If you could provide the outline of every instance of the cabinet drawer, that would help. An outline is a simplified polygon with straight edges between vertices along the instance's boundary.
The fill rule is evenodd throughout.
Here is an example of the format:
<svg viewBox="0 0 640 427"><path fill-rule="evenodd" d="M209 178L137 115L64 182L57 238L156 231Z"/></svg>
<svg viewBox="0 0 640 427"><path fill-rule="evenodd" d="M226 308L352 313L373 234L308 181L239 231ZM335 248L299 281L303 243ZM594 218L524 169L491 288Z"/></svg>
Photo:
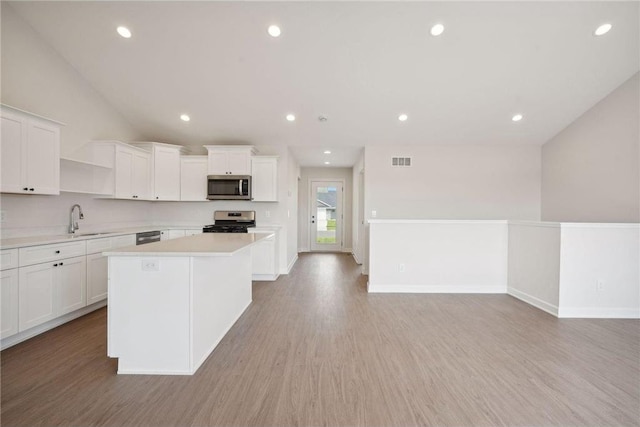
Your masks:
<svg viewBox="0 0 640 427"><path fill-rule="evenodd" d="M111 248L114 249L129 246L134 246L136 243L136 236L134 235L125 235L123 236L119 236L111 238L112 242Z"/></svg>
<svg viewBox="0 0 640 427"><path fill-rule="evenodd" d="M19 263L18 262L18 249L10 249L8 250L4 250L0 251L0 270L3 270L18 267Z"/></svg>
<svg viewBox="0 0 640 427"><path fill-rule="evenodd" d="M19 250L19 266L21 267L60 259L84 255L86 254L86 245L84 240L79 242L75 242L60 244L56 244L36 246L21 248Z"/></svg>
<svg viewBox="0 0 640 427"><path fill-rule="evenodd" d="M92 254L102 252L110 249L112 245L112 239L108 237L106 238L92 239L86 241L87 249L86 254Z"/></svg>

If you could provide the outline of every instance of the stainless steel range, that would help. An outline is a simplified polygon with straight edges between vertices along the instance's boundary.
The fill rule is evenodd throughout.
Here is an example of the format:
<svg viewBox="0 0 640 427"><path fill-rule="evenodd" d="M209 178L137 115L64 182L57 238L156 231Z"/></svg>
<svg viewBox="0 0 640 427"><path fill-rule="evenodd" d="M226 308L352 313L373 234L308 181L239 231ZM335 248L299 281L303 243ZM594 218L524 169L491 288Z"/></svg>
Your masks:
<svg viewBox="0 0 640 427"><path fill-rule="evenodd" d="M255 227L255 211L214 211L214 224L205 226L203 229L203 233L247 233L249 227Z"/></svg>

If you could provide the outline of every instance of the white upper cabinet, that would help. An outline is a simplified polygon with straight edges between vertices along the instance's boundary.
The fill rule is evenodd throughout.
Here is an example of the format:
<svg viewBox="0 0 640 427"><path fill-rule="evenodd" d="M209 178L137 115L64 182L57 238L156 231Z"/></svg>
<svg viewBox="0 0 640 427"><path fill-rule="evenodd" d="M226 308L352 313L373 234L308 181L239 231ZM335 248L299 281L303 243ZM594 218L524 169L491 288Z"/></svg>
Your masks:
<svg viewBox="0 0 640 427"><path fill-rule="evenodd" d="M207 156L182 156L180 170L180 200L185 201L207 201L207 186L208 164L208 160Z"/></svg>
<svg viewBox="0 0 640 427"><path fill-rule="evenodd" d="M180 200L181 164L180 157L185 147L175 145L153 142L142 142L131 144L137 147L145 149L151 153L151 188L152 200L165 200L176 201Z"/></svg>
<svg viewBox="0 0 640 427"><path fill-rule="evenodd" d="M89 153L93 162L100 165L113 168L110 172L111 176L111 185L106 186L102 192L106 194L112 194L115 199L151 200L151 153L143 149L117 141L93 141L90 145Z"/></svg>
<svg viewBox="0 0 640 427"><path fill-rule="evenodd" d="M251 157L255 150L253 146L226 146L220 145L218 146L206 145L208 152L208 175L251 175Z"/></svg>
<svg viewBox="0 0 640 427"><path fill-rule="evenodd" d="M8 193L35 194L59 194L60 168L60 123L43 118L6 106L1 107L1 138L2 142L1 161L1 191Z"/></svg>
<svg viewBox="0 0 640 427"><path fill-rule="evenodd" d="M252 194L252 200L256 202L277 202L277 180L278 176L277 165L278 156L255 156L251 158Z"/></svg>

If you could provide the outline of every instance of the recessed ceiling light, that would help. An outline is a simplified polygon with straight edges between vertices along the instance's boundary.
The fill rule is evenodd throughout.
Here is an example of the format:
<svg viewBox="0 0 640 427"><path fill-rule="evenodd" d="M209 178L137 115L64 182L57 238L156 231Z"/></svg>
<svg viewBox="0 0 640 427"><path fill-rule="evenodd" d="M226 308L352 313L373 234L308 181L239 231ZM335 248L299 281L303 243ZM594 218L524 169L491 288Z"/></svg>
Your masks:
<svg viewBox="0 0 640 427"><path fill-rule="evenodd" d="M268 27L268 34L273 37L279 37L281 34L281 30L279 26L276 25L272 25Z"/></svg>
<svg viewBox="0 0 640 427"><path fill-rule="evenodd" d="M190 119L189 115L186 114L182 114L180 117L181 120L186 122L190 121Z"/></svg>
<svg viewBox="0 0 640 427"><path fill-rule="evenodd" d="M329 165L331 163L327 161L324 162L325 165Z"/></svg>
<svg viewBox="0 0 640 427"><path fill-rule="evenodd" d="M330 150L326 150L325 152L324 150L324 154L331 154L331 151Z"/></svg>
<svg viewBox="0 0 640 427"><path fill-rule="evenodd" d="M521 114L516 114L512 117L512 121L517 122L522 120L523 119L523 115Z"/></svg>
<svg viewBox="0 0 640 427"><path fill-rule="evenodd" d="M610 31L612 27L612 24L608 23L606 23L601 25L594 31L594 35L599 36L603 35Z"/></svg>
<svg viewBox="0 0 640 427"><path fill-rule="evenodd" d="M398 116L398 120L403 122L407 120L408 118L409 117L405 114L401 114Z"/></svg>
<svg viewBox="0 0 640 427"><path fill-rule="evenodd" d="M286 120L291 122L295 121L296 118L295 115L291 114L287 114L286 116Z"/></svg>
<svg viewBox="0 0 640 427"><path fill-rule="evenodd" d="M442 34L444 30L444 25L442 24L437 24L433 26L432 25L430 32L432 36L438 36Z"/></svg>
<svg viewBox="0 0 640 427"><path fill-rule="evenodd" d="M130 30L128 28L123 26L118 26L117 29L118 34L125 38L131 38L132 34Z"/></svg>

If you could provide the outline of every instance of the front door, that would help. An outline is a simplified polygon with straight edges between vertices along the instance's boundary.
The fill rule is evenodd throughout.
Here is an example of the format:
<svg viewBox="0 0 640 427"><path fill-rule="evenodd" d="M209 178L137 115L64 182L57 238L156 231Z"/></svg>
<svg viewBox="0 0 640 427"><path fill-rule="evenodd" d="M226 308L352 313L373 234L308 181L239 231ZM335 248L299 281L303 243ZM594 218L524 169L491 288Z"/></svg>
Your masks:
<svg viewBox="0 0 640 427"><path fill-rule="evenodd" d="M342 251L342 207L343 183L339 181L311 181L310 214L310 227L311 231L310 236L310 249L313 251Z"/></svg>

